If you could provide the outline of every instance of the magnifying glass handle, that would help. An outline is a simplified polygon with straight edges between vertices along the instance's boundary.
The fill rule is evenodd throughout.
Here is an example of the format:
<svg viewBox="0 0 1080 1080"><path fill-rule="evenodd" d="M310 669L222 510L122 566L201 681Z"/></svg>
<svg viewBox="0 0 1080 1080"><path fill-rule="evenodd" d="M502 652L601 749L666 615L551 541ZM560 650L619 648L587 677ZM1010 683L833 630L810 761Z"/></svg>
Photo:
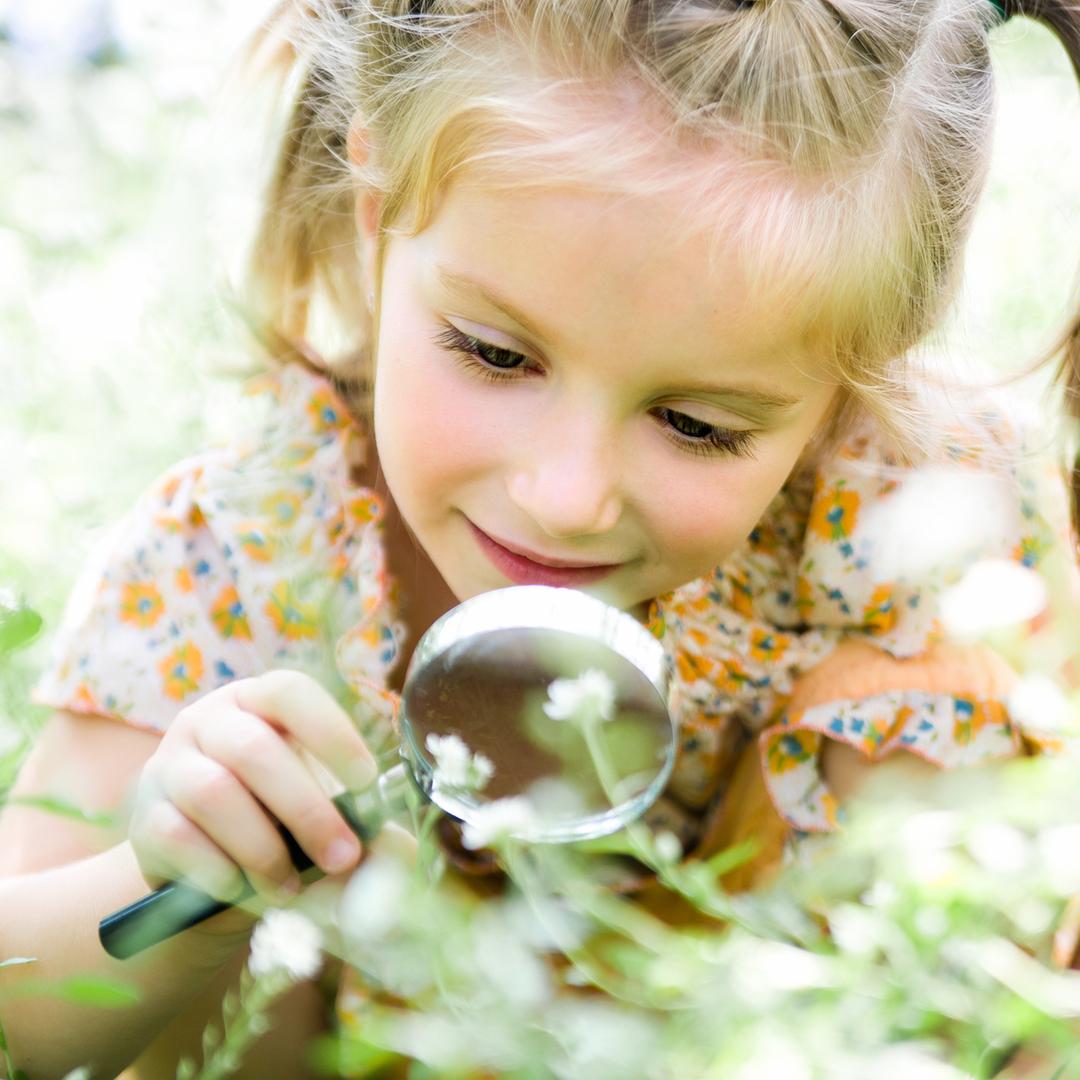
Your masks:
<svg viewBox="0 0 1080 1080"><path fill-rule="evenodd" d="M243 892L232 901L222 901L183 881L167 883L130 904L108 915L99 922L99 938L105 951L115 958L126 959L253 896L255 891L247 882ZM355 834L366 844L378 834L387 819L404 809L410 780L405 764L399 764L381 775L374 786L362 793L343 792L333 797L332 801ZM301 873L315 865L293 836L283 826L280 831L295 869Z"/></svg>

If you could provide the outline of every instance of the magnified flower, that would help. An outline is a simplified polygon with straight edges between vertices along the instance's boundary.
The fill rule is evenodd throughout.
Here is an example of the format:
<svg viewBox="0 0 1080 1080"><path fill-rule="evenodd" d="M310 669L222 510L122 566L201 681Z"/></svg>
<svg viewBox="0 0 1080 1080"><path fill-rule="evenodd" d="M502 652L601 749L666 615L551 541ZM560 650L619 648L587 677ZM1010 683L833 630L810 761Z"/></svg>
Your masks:
<svg viewBox="0 0 1080 1080"><path fill-rule="evenodd" d="M293 980L298 981L313 977L321 967L321 931L309 918L294 910L272 909L266 912L252 934L250 955L248 966L254 976L259 977L282 971Z"/></svg>
<svg viewBox="0 0 1080 1080"><path fill-rule="evenodd" d="M429 733L424 745L435 760L434 781L442 789L475 790L482 789L494 773L493 763L483 753L472 754L464 742L457 734L441 736Z"/></svg>
<svg viewBox="0 0 1080 1080"><path fill-rule="evenodd" d="M543 704L544 713L554 720L567 720L577 723L609 720L614 716L616 696L614 683L608 675L596 669L588 669L575 678L562 678L553 680L548 688L548 701Z"/></svg>
<svg viewBox="0 0 1080 1080"><path fill-rule="evenodd" d="M530 801L522 796L499 799L470 811L470 819L463 827L462 842L469 850L487 846L518 833L526 831L535 824L535 814Z"/></svg>

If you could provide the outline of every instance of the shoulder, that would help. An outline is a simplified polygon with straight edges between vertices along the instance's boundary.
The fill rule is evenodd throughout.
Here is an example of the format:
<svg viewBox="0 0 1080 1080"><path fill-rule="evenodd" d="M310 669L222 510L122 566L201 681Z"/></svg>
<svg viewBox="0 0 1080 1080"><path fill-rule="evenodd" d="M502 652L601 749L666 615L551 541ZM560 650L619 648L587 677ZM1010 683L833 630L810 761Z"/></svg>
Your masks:
<svg viewBox="0 0 1080 1080"><path fill-rule="evenodd" d="M797 577L798 606L805 623L862 634L897 656L913 655L939 637L939 594L960 580L973 564L985 559L1006 559L1034 567L1050 547L1054 535L1038 490L1038 457L1029 449L1022 425L987 396L970 394L951 402L952 411L940 417L936 436L922 453L904 460L871 425L851 435L816 471Z"/></svg>
<svg viewBox="0 0 1080 1080"><path fill-rule="evenodd" d="M112 716L153 729L162 730L176 710L221 684L277 666L298 666L333 685L339 677L334 661L334 645L345 629L359 621L365 605L378 606L372 591L384 590L384 583L364 569L380 565L374 526L383 514L377 494L352 482L352 469L362 453L362 435L329 380L292 365L248 383L250 411L237 437L176 465L157 480L111 533L75 588L36 696L41 703L80 712Z"/></svg>

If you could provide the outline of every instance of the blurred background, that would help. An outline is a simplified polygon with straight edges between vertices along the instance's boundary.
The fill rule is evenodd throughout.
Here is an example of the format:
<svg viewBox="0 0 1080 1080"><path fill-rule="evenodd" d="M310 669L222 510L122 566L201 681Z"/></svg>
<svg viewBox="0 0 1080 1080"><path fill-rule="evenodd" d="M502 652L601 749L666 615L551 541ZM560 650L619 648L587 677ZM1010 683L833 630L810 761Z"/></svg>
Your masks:
<svg viewBox="0 0 1080 1080"><path fill-rule="evenodd" d="M261 0L191 0L179 5L143 0L0 0L0 609L29 605L45 622L30 646L0 654L0 795L5 790L41 716L25 699L66 595L94 542L165 466L227 433L236 407L236 371L248 365L246 340L225 299L236 277L272 148L263 133L271 104L227 77L232 59L271 6ZM1053 340L1075 295L1080 263L1080 94L1065 55L1049 33L1023 19L992 32L1001 103L993 169L968 257L965 285L953 318L931 347L954 360L1006 374L1025 364Z"/></svg>

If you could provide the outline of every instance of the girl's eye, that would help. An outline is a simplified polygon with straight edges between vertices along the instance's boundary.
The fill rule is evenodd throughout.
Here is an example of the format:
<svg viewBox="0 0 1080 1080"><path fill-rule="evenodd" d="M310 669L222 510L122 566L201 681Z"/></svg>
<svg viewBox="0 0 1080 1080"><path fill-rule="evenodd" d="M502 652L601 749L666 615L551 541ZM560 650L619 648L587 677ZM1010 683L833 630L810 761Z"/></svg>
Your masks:
<svg viewBox="0 0 1080 1080"><path fill-rule="evenodd" d="M522 367L528 363L528 358L519 353L496 346L464 333L450 324L435 337L436 344L455 354L465 367L489 381L499 382L519 377L518 372L529 369Z"/></svg>
<svg viewBox="0 0 1080 1080"><path fill-rule="evenodd" d="M755 432L724 428L701 421L680 412L666 408L653 409L653 415L663 420L670 439L682 450L695 455L753 457ZM452 325L448 325L435 336L435 343L455 355L464 367L487 381L502 382L517 379L532 369L525 366L531 361L523 354L494 345L462 332Z"/></svg>
<svg viewBox="0 0 1080 1080"><path fill-rule="evenodd" d="M668 430L674 433L671 437L676 444L691 453L705 456L726 454L732 456L750 458L754 457L755 431L726 428L704 422L677 411L666 408L659 408L653 411L654 415L665 421Z"/></svg>

